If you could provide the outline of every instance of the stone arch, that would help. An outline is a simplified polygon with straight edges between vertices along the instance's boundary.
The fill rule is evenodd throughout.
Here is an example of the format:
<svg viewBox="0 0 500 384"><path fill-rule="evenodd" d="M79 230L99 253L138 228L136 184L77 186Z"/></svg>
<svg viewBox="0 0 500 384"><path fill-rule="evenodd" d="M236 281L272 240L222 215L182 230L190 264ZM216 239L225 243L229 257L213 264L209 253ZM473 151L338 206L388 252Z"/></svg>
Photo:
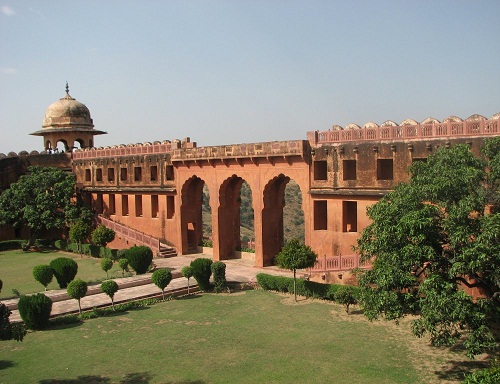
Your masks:
<svg viewBox="0 0 500 384"><path fill-rule="evenodd" d="M241 200L240 195L241 189L244 179L234 174L222 182L219 189L219 197L218 218L217 222L218 228L217 234L218 238L219 260L235 258L235 250L241 249L240 218L240 208Z"/></svg>
<svg viewBox="0 0 500 384"><path fill-rule="evenodd" d="M73 147L71 148L76 149L81 149L85 148L85 141L82 139L78 138L74 140ZM79 146L75 145L76 142Z"/></svg>
<svg viewBox="0 0 500 384"><path fill-rule="evenodd" d="M262 228L262 257L264 266L272 265L274 261L274 257L279 253L284 243L283 210L285 203L284 193L287 184L290 180L290 177L280 174L268 182L264 188L263 193Z"/></svg>
<svg viewBox="0 0 500 384"><path fill-rule="evenodd" d="M202 203L203 203L203 188L206 182L198 176L194 175L185 182L181 189L181 227L182 245L181 254L196 253L198 245L202 242L203 234Z"/></svg>

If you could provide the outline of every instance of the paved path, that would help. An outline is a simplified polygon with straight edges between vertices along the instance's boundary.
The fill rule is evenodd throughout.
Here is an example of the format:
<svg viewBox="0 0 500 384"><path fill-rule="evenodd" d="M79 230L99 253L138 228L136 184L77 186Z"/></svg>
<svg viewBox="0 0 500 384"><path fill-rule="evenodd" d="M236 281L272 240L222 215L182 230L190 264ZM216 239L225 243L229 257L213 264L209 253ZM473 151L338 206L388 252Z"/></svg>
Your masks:
<svg viewBox="0 0 500 384"><path fill-rule="evenodd" d="M142 275L115 279L120 288L114 295L115 303L157 295L162 293L157 286L151 283L151 273ZM281 270L276 267L254 267L249 261L238 260L224 260L226 267L226 281L246 283L256 282L256 275L261 272L276 275L293 277L290 271ZM189 265L192 260L199 257L212 258L208 255L198 254L194 255L186 255L163 259L155 257L154 262L158 268L170 268L174 276L164 294L168 295L187 288L187 280L180 275L182 267ZM78 305L77 301L68 297L65 289L61 290L54 290L45 292L53 301L51 316L57 315L78 312ZM82 310L111 304L109 297L100 291L99 285L95 286L90 286L87 295L81 299ZM12 311L9 321L21 321L17 307L17 299L3 301ZM195 280L191 277L190 285L196 284Z"/></svg>

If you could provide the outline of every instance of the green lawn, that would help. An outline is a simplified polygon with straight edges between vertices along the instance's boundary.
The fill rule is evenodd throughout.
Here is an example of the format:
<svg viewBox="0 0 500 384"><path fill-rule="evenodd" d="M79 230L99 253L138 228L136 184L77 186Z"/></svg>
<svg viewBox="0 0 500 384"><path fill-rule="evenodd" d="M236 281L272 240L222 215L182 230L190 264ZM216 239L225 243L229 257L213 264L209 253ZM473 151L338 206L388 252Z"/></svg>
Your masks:
<svg viewBox="0 0 500 384"><path fill-rule="evenodd" d="M34 266L41 264L49 264L50 261L58 257L69 257L74 259L78 264L78 270L77 277L85 281L90 282L106 279L106 273L101 269L100 262L102 260L85 256L82 258L78 255L60 252L25 252L21 250L0 251L0 278L3 282L3 287L0 293L0 299L5 299L14 297L12 290L16 289L22 294L32 293L36 292L43 291L44 287L33 278L32 271ZM121 270L116 262L109 272L110 277L122 277ZM47 289L60 289L54 277L52 282Z"/></svg>
<svg viewBox="0 0 500 384"><path fill-rule="evenodd" d="M370 323L360 314L346 315L342 307L329 303L306 300L294 305L289 297L261 291L246 291L230 294L206 294L164 302L139 310L86 321L80 324L38 332L29 332L22 344L12 341L0 342L0 383L188 383L193 384L216 383L403 383L446 383L439 374L450 360L451 353L440 351L437 358L424 341L413 337L402 328L388 323Z"/></svg>

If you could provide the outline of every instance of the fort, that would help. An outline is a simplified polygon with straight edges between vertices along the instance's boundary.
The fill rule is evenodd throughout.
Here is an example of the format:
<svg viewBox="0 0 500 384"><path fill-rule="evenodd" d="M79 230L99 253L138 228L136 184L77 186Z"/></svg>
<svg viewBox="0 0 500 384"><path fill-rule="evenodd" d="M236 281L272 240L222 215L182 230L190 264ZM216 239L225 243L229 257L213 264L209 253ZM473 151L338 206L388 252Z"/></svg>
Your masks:
<svg viewBox="0 0 500 384"><path fill-rule="evenodd" d="M255 266L270 266L284 243L283 213L285 187L292 179L299 186L302 196L302 208L304 213L305 241L320 257L313 270L329 281L337 281L343 272L359 266L359 259L352 250L360 233L369 223L365 210L401 182L409 180L408 168L414 161L423 161L439 147L466 143L477 156L485 139L500 134L500 112L488 118L475 114L465 119L452 116L442 121L430 118L420 122L408 119L398 124L389 120L379 124L371 122L362 125L334 126L326 131L307 132L304 140L281 141L213 146L199 146L189 138L94 148L94 136L107 133L95 130L88 108L70 96L67 88L65 97L48 107L41 131L32 133L43 137L45 151L0 154L0 191L6 188L25 172L29 165L56 166L73 172L86 203L94 209L100 220L117 231L117 241L133 244L146 244L159 253L168 248L171 253L184 254L198 252L203 236L202 204L204 187L209 189L212 226L213 260L237 259L241 247L240 224L240 191L244 180L251 189L254 214L255 250L253 261ZM22 237L23 233L4 226L0 239ZM64 144L65 153L53 153L59 141ZM72 146L79 143L79 150Z"/></svg>

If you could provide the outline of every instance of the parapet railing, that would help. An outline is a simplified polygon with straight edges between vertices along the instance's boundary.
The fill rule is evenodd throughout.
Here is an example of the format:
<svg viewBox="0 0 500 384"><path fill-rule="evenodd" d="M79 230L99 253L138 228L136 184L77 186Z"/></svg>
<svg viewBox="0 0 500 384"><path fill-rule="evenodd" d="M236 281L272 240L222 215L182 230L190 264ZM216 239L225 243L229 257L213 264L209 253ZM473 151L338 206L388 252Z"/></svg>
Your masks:
<svg viewBox="0 0 500 384"><path fill-rule="evenodd" d="M138 231L119 223L115 222L100 215L97 215L97 222L104 225L109 228L114 230L116 234L120 235L127 238L131 241L137 245L142 245L150 247L155 255L159 252L160 248L160 240L144 233Z"/></svg>
<svg viewBox="0 0 500 384"><path fill-rule="evenodd" d="M493 119L491 120L461 121L463 122L446 121L439 123L393 126L368 127L349 129L342 129L327 131L317 131L308 133L308 137L312 144L337 143L343 142L358 141L395 140L453 137L482 136L500 135L499 119Z"/></svg>
<svg viewBox="0 0 500 384"><path fill-rule="evenodd" d="M91 148L78 150L73 152L73 159L84 159L104 157L117 156L142 155L147 154L161 154L170 153L173 149L178 147L172 143L160 143L158 144L140 144L136 145L120 146L113 148Z"/></svg>
<svg viewBox="0 0 500 384"><path fill-rule="evenodd" d="M373 266L369 263L361 263L359 255L354 254L354 255L337 256L333 256L327 257L326 255L318 258L314 266L308 270L312 272L318 272L341 271L346 271L351 270L355 268L365 269L369 269Z"/></svg>

